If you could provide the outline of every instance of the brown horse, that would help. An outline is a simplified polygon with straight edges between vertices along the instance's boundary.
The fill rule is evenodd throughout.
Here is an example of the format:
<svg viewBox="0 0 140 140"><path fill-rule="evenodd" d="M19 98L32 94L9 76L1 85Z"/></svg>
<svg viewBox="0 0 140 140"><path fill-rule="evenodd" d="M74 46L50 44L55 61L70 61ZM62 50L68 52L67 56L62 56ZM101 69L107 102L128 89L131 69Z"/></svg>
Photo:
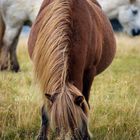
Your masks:
<svg viewBox="0 0 140 140"><path fill-rule="evenodd" d="M112 29L110 24L108 20L102 11L98 3L94 0L44 0L43 4L37 17L36 21L33 26L31 32L29 39L29 53L34 63L36 79L39 81L40 87L42 91L44 100L44 105L42 109L42 126L40 134L38 138L40 140L46 140L49 138L53 139L72 140L89 140L90 138L88 131L88 109L89 93L93 79L97 75L107 68L113 60L115 53L115 49L116 45ZM53 135L49 134L53 131Z"/></svg>

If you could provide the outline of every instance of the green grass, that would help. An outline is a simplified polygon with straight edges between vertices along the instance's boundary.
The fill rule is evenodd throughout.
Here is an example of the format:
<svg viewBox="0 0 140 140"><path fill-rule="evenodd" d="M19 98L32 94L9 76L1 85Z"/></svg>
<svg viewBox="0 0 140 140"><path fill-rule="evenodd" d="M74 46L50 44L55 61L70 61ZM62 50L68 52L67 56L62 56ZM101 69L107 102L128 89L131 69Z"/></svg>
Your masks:
<svg viewBox="0 0 140 140"><path fill-rule="evenodd" d="M90 110L90 122L89 120L90 129L93 135L93 140L140 140L140 45L140 39L138 38L133 39L119 35L117 38L117 53L115 58L111 66L104 72L100 75L95 78L91 91L90 102L91 109ZM11 71L4 72L0 72L0 140L34 140L38 132L40 125L40 107L42 103L41 96L37 88L33 82L32 65L31 61L28 56L26 44L26 40L22 39L19 44L18 55L21 67L21 71L17 74L9 72Z"/></svg>

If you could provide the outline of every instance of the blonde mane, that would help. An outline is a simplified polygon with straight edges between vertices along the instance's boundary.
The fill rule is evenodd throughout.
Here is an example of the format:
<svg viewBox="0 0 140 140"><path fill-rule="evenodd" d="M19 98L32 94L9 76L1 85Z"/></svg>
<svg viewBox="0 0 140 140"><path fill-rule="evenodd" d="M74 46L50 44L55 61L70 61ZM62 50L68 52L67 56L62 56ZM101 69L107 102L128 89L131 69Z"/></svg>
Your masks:
<svg viewBox="0 0 140 140"><path fill-rule="evenodd" d="M50 109L50 124L53 129L59 128L63 128L67 132L73 128L82 128L81 126L83 119L86 123L87 117L83 112L81 108L74 103L74 98L77 96L82 96L81 92L73 85L72 84L68 82L68 61L69 49L71 45L71 37L70 39L72 24L71 26L72 21L71 17L73 2L72 0L56 0L52 2L46 7L46 12L42 19L42 23L38 34L33 53L33 59L35 66L35 71L36 79L39 81L42 92L52 96L55 94L53 93L58 93L56 101L55 101ZM84 99L84 104L86 114L88 110L88 109L86 101Z"/></svg>
<svg viewBox="0 0 140 140"><path fill-rule="evenodd" d="M62 1L60 4L59 0L55 0L57 1L53 2L47 7L46 12L43 18L43 22L40 28L40 29L35 46L34 52L33 54L33 58L35 62L36 67L35 71L37 79L40 81L41 88L43 93L48 93L50 94L59 90L60 93L60 90L64 89L66 82L67 70L68 50L70 38L69 39L70 23L70 14L71 10L68 3L70 1L60 0ZM43 69L43 70L39 67L40 65Z"/></svg>

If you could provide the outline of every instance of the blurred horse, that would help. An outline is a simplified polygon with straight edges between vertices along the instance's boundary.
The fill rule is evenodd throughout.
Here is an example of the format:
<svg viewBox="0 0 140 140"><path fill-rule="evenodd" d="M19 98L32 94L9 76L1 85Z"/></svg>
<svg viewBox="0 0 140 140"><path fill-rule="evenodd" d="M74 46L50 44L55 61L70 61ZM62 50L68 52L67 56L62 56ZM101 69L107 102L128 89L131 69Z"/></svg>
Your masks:
<svg viewBox="0 0 140 140"><path fill-rule="evenodd" d="M29 47L29 53L34 65L34 67L36 78L40 85L41 90L43 94L44 105L42 109L42 128L38 137L38 140L46 140L51 137L50 133L53 132L53 139L72 140L89 140L90 138L88 131L88 110L89 94L92 82L95 76L99 74L103 71L109 66L113 59L115 54L115 49L116 45L114 36L111 25L108 19L104 14L96 0L44 0L43 4L35 22L32 27L28 43Z"/></svg>
<svg viewBox="0 0 140 140"><path fill-rule="evenodd" d="M118 20L122 26L124 31L125 32L131 36L133 36L140 35L140 0L112 0L114 1L110 0L98 0L102 7L105 12L109 18L109 19L113 20L111 19L118 19ZM119 24L120 28L122 27Z"/></svg>
<svg viewBox="0 0 140 140"><path fill-rule="evenodd" d="M15 72L19 71L19 64L17 59L16 50L17 45L19 36L23 25L26 25L31 26L31 25L35 19L40 7L42 0L33 0L35 1L29 0L0 0L0 47L1 51L0 66L0 70L4 70L8 68L9 58L10 56L10 66L11 70L15 71Z"/></svg>

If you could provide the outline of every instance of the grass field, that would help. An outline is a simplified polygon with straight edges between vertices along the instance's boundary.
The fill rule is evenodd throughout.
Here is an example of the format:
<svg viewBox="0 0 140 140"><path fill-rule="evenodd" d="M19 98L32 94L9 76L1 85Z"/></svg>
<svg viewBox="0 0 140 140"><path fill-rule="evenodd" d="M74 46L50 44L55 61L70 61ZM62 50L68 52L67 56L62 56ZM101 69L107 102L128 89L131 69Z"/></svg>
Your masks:
<svg viewBox="0 0 140 140"><path fill-rule="evenodd" d="M111 66L104 72L100 75L96 77L94 83L92 87L90 101L91 108L90 113L90 129L93 134L93 140L140 140L140 37L134 39L119 35L117 38L117 53L115 58ZM30 60L27 52L26 39L21 39L19 44L18 55L21 67L21 71L17 74L9 72L0 72L0 140L34 140L38 132L40 124L40 115L41 97L37 88L33 83L32 64Z"/></svg>

